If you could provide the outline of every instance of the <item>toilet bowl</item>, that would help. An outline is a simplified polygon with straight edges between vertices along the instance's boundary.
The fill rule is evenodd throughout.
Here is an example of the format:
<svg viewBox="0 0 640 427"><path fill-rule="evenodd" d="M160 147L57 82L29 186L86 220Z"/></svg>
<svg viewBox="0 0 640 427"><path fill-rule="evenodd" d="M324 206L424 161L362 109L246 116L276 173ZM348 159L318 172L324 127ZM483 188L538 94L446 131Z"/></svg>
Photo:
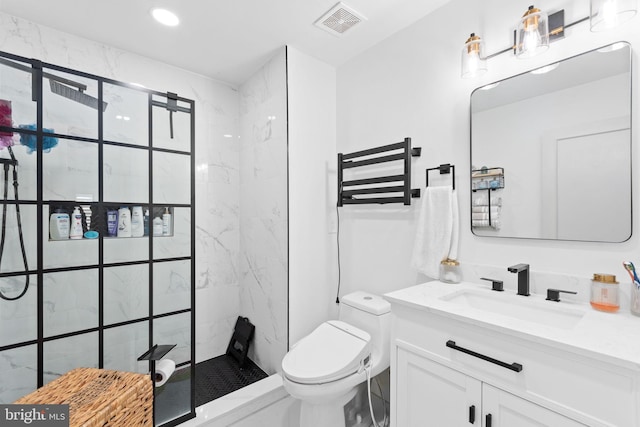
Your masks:
<svg viewBox="0 0 640 427"><path fill-rule="evenodd" d="M300 427L346 427L345 418L356 417L355 410L345 410L345 406L355 398L361 384L366 382L368 375L372 377L380 373L389 366L389 336L390 304L380 297L366 292L359 291L344 296L341 301L339 319L325 322L294 345L282 360L283 385L291 396L301 401Z"/></svg>

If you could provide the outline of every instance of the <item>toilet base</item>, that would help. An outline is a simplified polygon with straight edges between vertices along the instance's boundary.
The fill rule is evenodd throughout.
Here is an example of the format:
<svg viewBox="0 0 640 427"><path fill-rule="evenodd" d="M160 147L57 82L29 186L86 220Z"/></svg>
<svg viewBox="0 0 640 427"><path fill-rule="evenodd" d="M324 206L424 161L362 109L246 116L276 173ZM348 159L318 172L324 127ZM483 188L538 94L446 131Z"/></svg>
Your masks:
<svg viewBox="0 0 640 427"><path fill-rule="evenodd" d="M347 393L327 402L317 403L311 403L302 399L300 410L300 427L367 427L371 426L371 421L368 409L368 403L364 394L366 390L361 383Z"/></svg>

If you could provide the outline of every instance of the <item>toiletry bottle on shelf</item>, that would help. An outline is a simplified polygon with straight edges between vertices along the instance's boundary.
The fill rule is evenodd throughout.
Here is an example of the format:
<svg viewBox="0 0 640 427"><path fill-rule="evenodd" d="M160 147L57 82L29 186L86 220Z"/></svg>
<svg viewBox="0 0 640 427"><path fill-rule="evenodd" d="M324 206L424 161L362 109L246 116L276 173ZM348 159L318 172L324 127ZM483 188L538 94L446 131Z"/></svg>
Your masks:
<svg viewBox="0 0 640 427"><path fill-rule="evenodd" d="M84 215L86 227L86 231L91 229L91 221L92 213L91 206L89 205L81 205L80 208L81 208Z"/></svg>
<svg viewBox="0 0 640 427"><path fill-rule="evenodd" d="M118 214L118 226L117 237L132 237L131 230L131 214L129 208L124 206L119 209Z"/></svg>
<svg viewBox="0 0 640 427"><path fill-rule="evenodd" d="M62 209L58 207L50 216L50 221L49 225L50 235L51 240L65 240L69 239L70 225L70 219L68 214Z"/></svg>
<svg viewBox="0 0 640 427"><path fill-rule="evenodd" d="M107 209L107 236L112 237L116 237L118 228L118 211L114 209Z"/></svg>
<svg viewBox="0 0 640 427"><path fill-rule="evenodd" d="M165 236L170 236L172 233L172 216L170 212L168 207L166 207L165 210L164 214L162 216L162 235Z"/></svg>
<svg viewBox="0 0 640 427"><path fill-rule="evenodd" d="M148 236L150 232L150 216L149 209L146 209L144 214L143 223L143 234L144 236Z"/></svg>
<svg viewBox="0 0 640 427"><path fill-rule="evenodd" d="M82 215L78 207L75 207L71 216L70 224L69 239L82 239L83 236Z"/></svg>
<svg viewBox="0 0 640 427"><path fill-rule="evenodd" d="M162 236L163 232L163 222L161 218L160 217L156 217L153 221L153 236Z"/></svg>
<svg viewBox="0 0 640 427"><path fill-rule="evenodd" d="M131 213L131 233L132 237L142 237L144 234L143 211L141 206L133 206Z"/></svg>

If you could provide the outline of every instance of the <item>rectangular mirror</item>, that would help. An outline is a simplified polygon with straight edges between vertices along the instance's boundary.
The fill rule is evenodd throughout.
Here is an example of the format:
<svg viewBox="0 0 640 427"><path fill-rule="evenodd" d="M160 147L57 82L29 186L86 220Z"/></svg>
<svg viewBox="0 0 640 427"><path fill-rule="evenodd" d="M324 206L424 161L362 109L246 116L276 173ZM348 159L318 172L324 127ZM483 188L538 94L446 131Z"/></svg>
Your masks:
<svg viewBox="0 0 640 427"><path fill-rule="evenodd" d="M631 49L628 43L620 42L476 89L471 96L471 227L474 234L480 236L607 242L621 242L630 238L632 226L631 209Z"/></svg>

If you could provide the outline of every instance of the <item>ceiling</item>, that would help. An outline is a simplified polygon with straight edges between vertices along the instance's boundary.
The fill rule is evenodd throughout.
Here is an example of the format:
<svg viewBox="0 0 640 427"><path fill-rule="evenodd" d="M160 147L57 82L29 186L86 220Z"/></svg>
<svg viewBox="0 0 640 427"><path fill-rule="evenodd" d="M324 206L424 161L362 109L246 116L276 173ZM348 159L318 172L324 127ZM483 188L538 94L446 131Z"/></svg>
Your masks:
<svg viewBox="0 0 640 427"><path fill-rule="evenodd" d="M281 47L287 45L336 67L396 32L408 26L450 0L345 0L344 4L364 16L366 20L353 27L341 36L336 36L315 26L314 22L336 4L337 0L50 0L0 0L0 11L40 24L148 57L219 80L235 84L242 84ZM182 21L178 27L165 27L154 21L149 12L154 7L161 7L174 11Z"/></svg>

